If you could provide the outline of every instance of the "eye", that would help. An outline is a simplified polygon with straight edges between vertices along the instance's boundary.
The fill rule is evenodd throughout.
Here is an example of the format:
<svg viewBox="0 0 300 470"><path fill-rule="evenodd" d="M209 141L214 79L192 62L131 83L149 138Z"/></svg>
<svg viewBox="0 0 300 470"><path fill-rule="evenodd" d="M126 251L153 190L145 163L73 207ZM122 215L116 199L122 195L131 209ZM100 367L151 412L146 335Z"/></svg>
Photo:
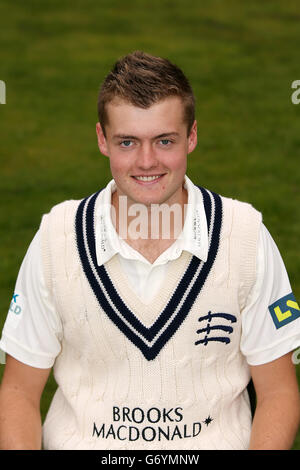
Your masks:
<svg viewBox="0 0 300 470"><path fill-rule="evenodd" d="M172 143L172 141L168 139L163 139L159 141L161 142L160 143L164 146L166 146Z"/></svg>
<svg viewBox="0 0 300 470"><path fill-rule="evenodd" d="M131 140L125 140L121 142L121 146L124 147L128 148L129 147L131 146L132 142Z"/></svg>

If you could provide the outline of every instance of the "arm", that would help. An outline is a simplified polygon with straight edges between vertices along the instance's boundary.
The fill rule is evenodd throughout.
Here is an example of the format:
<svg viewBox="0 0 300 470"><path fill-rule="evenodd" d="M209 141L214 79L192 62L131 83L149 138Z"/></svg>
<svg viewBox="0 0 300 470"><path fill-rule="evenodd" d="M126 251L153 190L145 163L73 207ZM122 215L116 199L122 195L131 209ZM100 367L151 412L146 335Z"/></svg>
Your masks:
<svg viewBox="0 0 300 470"><path fill-rule="evenodd" d="M299 392L295 368L291 358L292 353L288 353L280 358L266 364L255 366L251 366L251 373L257 397L257 405L254 417L249 450L289 450L292 446L299 426L300 416L300 407Z"/></svg>
<svg viewBox="0 0 300 470"><path fill-rule="evenodd" d="M42 441L42 428L40 412L40 399L51 369L40 369L31 367L18 361L11 356L7 355L5 369L0 389L0 449L7 450L33 449L36 450L41 449Z"/></svg>

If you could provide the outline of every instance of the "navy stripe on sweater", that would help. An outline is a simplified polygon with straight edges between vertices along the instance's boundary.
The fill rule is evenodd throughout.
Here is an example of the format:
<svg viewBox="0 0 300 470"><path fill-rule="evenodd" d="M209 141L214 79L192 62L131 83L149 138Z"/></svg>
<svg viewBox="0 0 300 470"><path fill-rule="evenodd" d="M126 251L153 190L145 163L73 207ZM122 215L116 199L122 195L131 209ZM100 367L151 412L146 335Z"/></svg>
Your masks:
<svg viewBox="0 0 300 470"><path fill-rule="evenodd" d="M209 274L217 254L222 222L222 201L219 195L200 187L202 193L208 228L209 242L208 257L206 263L193 256L182 278L164 308L155 321L149 328L145 327L135 314L126 304L119 294L108 274L104 265L98 266L97 261L94 224L95 214L95 204L100 191L81 201L76 214L75 222L77 245L82 267L89 283L102 309L119 329L142 353L147 360L153 360L181 325L187 316L202 288ZM180 303L188 290L189 290L180 308L178 309Z"/></svg>

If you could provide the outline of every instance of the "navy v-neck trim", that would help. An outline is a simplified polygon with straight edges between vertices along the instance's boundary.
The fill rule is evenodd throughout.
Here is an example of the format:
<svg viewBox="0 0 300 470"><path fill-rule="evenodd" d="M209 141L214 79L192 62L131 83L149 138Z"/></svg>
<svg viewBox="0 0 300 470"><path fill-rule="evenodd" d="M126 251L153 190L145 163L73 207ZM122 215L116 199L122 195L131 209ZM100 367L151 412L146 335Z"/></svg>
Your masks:
<svg viewBox="0 0 300 470"><path fill-rule="evenodd" d="M206 263L193 255L185 272L169 300L152 325L148 328L139 320L135 314L126 304L119 294L107 272L105 265L98 266L97 261L94 224L96 200L101 190L82 200L77 210L75 222L77 245L82 267L89 283L102 309L123 334L139 349L147 360L153 360L177 330L187 316L203 286L212 267L218 251L222 219L222 201L220 196L199 186L202 193L208 229L208 255Z"/></svg>

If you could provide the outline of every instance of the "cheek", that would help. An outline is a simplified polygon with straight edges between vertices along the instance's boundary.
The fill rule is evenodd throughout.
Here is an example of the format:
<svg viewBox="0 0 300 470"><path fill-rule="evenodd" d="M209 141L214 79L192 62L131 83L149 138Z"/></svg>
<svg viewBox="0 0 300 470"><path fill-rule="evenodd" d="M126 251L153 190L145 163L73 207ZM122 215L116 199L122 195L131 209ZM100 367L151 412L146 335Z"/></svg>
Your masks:
<svg viewBox="0 0 300 470"><path fill-rule="evenodd" d="M113 175L116 174L120 174L125 172L127 168L126 159L119 157L121 156L115 155L111 155L110 158L110 168Z"/></svg>
<svg viewBox="0 0 300 470"><path fill-rule="evenodd" d="M165 161L166 166L171 170L178 172L183 171L181 172L185 172L186 167L187 163L186 155L181 153L175 154L177 153L175 153L167 157L169 158Z"/></svg>

